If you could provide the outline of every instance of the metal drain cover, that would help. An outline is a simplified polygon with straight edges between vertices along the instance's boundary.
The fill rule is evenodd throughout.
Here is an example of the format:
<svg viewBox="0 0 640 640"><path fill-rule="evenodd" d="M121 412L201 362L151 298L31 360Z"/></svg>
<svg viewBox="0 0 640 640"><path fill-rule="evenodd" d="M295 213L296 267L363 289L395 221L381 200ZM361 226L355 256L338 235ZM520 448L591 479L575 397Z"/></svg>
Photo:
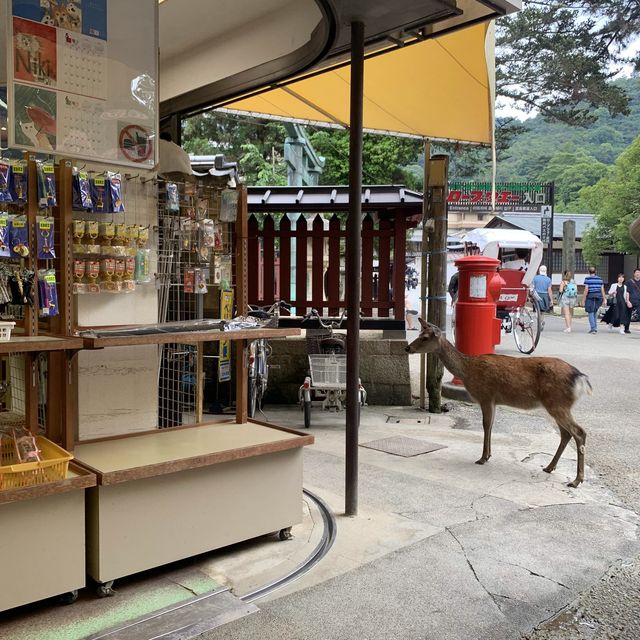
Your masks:
<svg viewBox="0 0 640 640"><path fill-rule="evenodd" d="M446 446L433 443L404 436L395 436L360 444L360 446L404 457L411 457L427 453L446 448Z"/></svg>
<svg viewBox="0 0 640 640"><path fill-rule="evenodd" d="M430 417L426 416L421 418L410 418L394 416L388 416L386 422L396 424L430 424Z"/></svg>

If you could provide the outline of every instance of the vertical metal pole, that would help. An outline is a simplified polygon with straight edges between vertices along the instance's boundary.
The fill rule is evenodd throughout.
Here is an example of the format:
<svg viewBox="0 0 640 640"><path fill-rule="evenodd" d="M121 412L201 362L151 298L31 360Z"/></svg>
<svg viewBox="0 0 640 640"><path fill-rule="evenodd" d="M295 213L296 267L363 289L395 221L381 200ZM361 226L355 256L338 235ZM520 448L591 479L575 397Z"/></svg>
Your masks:
<svg viewBox="0 0 640 640"><path fill-rule="evenodd" d="M345 500L345 513L348 517L357 515L358 505L358 440L360 417L359 378L359 348L361 253L362 249L361 230L362 223L361 208L362 182L363 110L364 54L364 23L355 21L351 25L351 71L349 183L349 212L347 226L348 253L347 258L347 330L346 437Z"/></svg>
<svg viewBox="0 0 640 640"><path fill-rule="evenodd" d="M548 243L548 277L552 278L553 270L553 248L554 226L555 186L555 184L553 181L550 186L550 198L551 212L550 229Z"/></svg>
<svg viewBox="0 0 640 640"><path fill-rule="evenodd" d="M427 280L428 268L427 264L428 242L428 230L427 226L428 210L428 193L430 158L430 141L425 139L424 146L424 162L423 185L423 207L421 251L421 281L420 285L421 289L420 297L421 301L421 310L420 315L424 320L427 316ZM426 409L426 354L420 353L420 409Z"/></svg>

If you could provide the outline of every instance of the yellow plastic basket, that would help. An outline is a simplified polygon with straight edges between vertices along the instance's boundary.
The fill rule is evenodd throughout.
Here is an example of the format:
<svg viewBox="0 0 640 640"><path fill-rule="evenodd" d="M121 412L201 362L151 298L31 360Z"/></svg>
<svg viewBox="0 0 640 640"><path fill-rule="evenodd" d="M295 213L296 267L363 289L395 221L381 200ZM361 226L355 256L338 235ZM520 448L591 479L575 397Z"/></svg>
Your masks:
<svg viewBox="0 0 640 640"><path fill-rule="evenodd" d="M42 484L65 479L67 474L69 461L73 459L73 455L69 453L54 443L41 436L36 436L36 441L42 460L38 462L20 463L18 462L12 438L0 438L0 445L0 490L12 489Z"/></svg>

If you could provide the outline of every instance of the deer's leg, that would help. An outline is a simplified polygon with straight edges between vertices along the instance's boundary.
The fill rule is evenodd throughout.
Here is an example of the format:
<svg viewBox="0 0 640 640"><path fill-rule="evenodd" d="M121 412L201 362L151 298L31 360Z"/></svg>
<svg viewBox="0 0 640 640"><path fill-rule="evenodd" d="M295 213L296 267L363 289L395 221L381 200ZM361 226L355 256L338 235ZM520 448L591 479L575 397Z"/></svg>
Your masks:
<svg viewBox="0 0 640 640"><path fill-rule="evenodd" d="M491 434L495 413L495 403L486 403L481 405L483 420L484 441L483 442L483 452L481 458L475 462L477 464L483 464L489 460L491 456Z"/></svg>
<svg viewBox="0 0 640 640"><path fill-rule="evenodd" d="M549 412L555 419L561 430L561 442L557 452L549 466L544 470L546 471L554 469L570 437L574 437L577 451L577 474L575 480L567 485L575 488L584 480L584 456L586 437L586 431L576 423L569 411L564 410L561 412ZM565 432L569 433L569 438L564 443Z"/></svg>
<svg viewBox="0 0 640 640"><path fill-rule="evenodd" d="M557 450L552 460L548 466L543 469L546 473L550 473L555 470L558 462L566 447L572 436L570 432L565 429L558 423L558 426L560 430L560 435L561 439Z"/></svg>

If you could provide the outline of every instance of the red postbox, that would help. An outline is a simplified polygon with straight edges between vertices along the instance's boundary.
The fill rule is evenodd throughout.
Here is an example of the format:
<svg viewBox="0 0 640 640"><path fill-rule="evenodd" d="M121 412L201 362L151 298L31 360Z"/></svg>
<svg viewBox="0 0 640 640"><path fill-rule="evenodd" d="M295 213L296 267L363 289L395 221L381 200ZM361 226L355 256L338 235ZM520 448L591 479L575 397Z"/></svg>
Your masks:
<svg viewBox="0 0 640 640"><path fill-rule="evenodd" d="M495 345L500 344L501 332L501 320L497 318L496 305L504 281L497 271L497 267L501 264L497 259L480 255L462 257L454 262L459 272L458 298L455 308L455 343L458 350L467 355L478 355L494 353Z"/></svg>

